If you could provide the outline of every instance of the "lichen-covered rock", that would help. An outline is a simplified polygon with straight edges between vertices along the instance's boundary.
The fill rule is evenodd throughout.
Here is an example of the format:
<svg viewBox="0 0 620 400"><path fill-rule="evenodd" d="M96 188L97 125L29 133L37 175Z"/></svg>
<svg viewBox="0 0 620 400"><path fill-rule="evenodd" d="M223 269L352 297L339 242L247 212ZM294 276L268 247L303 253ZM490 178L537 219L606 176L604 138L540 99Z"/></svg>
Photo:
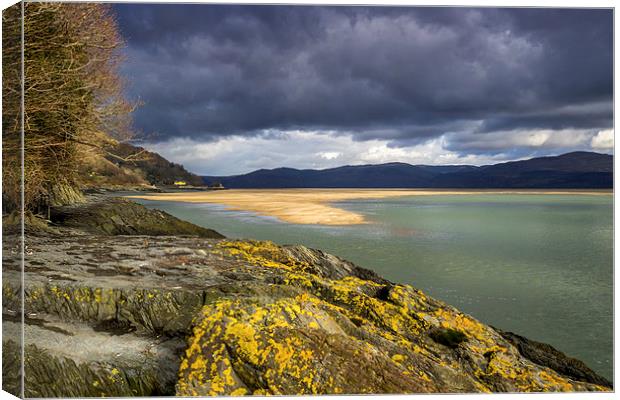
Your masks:
<svg viewBox="0 0 620 400"><path fill-rule="evenodd" d="M21 282L20 268L22 249L21 230L19 226L11 225L8 230L3 217L2 236L2 277L3 289L2 298L3 302L2 333L3 344L2 349L2 389L18 396L23 396L21 371L22 359L22 336L20 331L15 331L8 328L7 320L14 318L21 318L20 311L22 307L21 297L19 293Z"/></svg>
<svg viewBox="0 0 620 400"><path fill-rule="evenodd" d="M549 367L561 373L574 379L611 387L612 383L608 380L598 375L580 360L567 356L548 344L535 341L516 334L495 328L501 335L517 348L522 355L538 364Z"/></svg>
<svg viewBox="0 0 620 400"><path fill-rule="evenodd" d="M25 301L26 397L59 396L236 395L249 394L481 392L526 391L603 391L608 387L576 378L556 365L545 366L529 358L494 329L409 286L395 284L335 256L300 246L278 246L273 243L169 236L98 236L59 226L58 233L40 232L26 237ZM19 264L5 247L3 265L3 313L7 338L19 337ZM5 341L7 362L20 346ZM4 381L9 383L17 371L9 368Z"/></svg>
<svg viewBox="0 0 620 400"><path fill-rule="evenodd" d="M28 318L25 327L25 397L58 397L143 396L172 393L176 380L178 355L184 346L183 340L179 338L159 338L137 335L130 333L105 334L85 324L63 322L51 315L44 315L45 319L39 318ZM14 341L4 341L3 357L14 357L19 350ZM19 332L19 323L10 321L3 321L7 325L6 332Z"/></svg>
<svg viewBox="0 0 620 400"><path fill-rule="evenodd" d="M259 269L274 269L280 277L280 285L288 287L267 297L262 295L219 300L204 307L193 330L193 335L181 365L177 393L181 395L375 393L565 391L604 389L595 385L574 381L536 364L521 356L515 348L493 329L443 303L439 302L408 286L387 284L361 279L351 275L338 279L329 279L305 259L293 257L294 251L263 242L221 242L217 245L226 253L245 260ZM434 340L431 333L442 328L460 332L465 339L457 346L447 346Z"/></svg>

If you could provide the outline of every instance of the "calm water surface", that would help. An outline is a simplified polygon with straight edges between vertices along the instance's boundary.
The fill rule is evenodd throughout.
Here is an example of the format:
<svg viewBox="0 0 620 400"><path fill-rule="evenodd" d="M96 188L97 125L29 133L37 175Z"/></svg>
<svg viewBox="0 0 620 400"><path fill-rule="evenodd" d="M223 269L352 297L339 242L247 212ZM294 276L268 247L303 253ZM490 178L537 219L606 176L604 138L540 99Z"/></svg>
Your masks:
<svg viewBox="0 0 620 400"><path fill-rule="evenodd" d="M331 252L377 272L391 281L410 284L476 317L485 323L551 344L566 353L582 360L603 376L612 379L613 301L613 196L557 195L490 195L440 195L340 202L337 206L365 215L370 224L351 226L326 226L289 224L250 213L227 211L219 205L136 200L150 207L164 210L178 217L218 231L229 237L265 239L284 244L302 244Z"/></svg>

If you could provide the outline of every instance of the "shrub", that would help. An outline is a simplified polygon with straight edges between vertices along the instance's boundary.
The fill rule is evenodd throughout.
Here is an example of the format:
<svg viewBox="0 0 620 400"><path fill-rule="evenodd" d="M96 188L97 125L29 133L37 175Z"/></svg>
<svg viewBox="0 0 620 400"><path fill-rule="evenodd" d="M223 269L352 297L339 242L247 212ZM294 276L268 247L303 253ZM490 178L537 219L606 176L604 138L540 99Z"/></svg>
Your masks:
<svg viewBox="0 0 620 400"><path fill-rule="evenodd" d="M461 331L449 328L442 328L431 331L429 336L436 342L443 345L451 348L455 348L461 343L467 340L467 336Z"/></svg>

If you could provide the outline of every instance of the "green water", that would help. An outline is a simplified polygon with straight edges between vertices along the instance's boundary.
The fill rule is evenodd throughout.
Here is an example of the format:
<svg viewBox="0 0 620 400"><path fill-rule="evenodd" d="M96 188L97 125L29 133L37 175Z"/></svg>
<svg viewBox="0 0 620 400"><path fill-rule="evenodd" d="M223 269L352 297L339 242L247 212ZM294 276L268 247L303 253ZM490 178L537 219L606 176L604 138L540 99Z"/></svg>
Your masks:
<svg viewBox="0 0 620 400"><path fill-rule="evenodd" d="M365 215L370 224L340 227L290 224L244 212L231 212L218 205L141 201L148 206L162 209L176 216L216 230L229 237L267 239L283 244L299 243L331 252L377 272L392 281L410 284L476 317L485 323L551 344L569 355L579 358L605 377L612 379L613 349L613 196L555 195L507 195L444 195L341 202L338 206Z"/></svg>

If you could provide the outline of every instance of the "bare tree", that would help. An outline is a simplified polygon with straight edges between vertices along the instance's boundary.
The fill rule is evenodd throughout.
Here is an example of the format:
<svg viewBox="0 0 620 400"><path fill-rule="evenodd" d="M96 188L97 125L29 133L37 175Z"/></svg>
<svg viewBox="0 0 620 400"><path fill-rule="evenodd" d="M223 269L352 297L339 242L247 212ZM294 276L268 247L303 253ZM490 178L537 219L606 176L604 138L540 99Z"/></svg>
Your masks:
<svg viewBox="0 0 620 400"><path fill-rule="evenodd" d="M3 155L2 159L3 195L3 207L8 210L17 209L21 201L21 159L20 155L21 149L21 30L21 5L17 4L3 11L2 62L3 66L2 85L2 123Z"/></svg>
<svg viewBox="0 0 620 400"><path fill-rule="evenodd" d="M131 134L130 113L134 106L123 97L123 81L118 72L124 44L112 11L109 5L87 3L79 4L57 3L25 3L23 27L24 31L24 126L25 202L28 209L43 203L50 204L76 201L81 196L76 188L80 159L86 151L103 152L118 140L124 140ZM18 163L19 145L19 93L14 90L14 82L19 80L20 48L20 14L18 5L3 12L4 35L8 35L3 47L3 62L5 71L12 71L3 78L3 117L7 120L3 125L3 175L4 183L3 194L12 204L17 204L19 183Z"/></svg>

